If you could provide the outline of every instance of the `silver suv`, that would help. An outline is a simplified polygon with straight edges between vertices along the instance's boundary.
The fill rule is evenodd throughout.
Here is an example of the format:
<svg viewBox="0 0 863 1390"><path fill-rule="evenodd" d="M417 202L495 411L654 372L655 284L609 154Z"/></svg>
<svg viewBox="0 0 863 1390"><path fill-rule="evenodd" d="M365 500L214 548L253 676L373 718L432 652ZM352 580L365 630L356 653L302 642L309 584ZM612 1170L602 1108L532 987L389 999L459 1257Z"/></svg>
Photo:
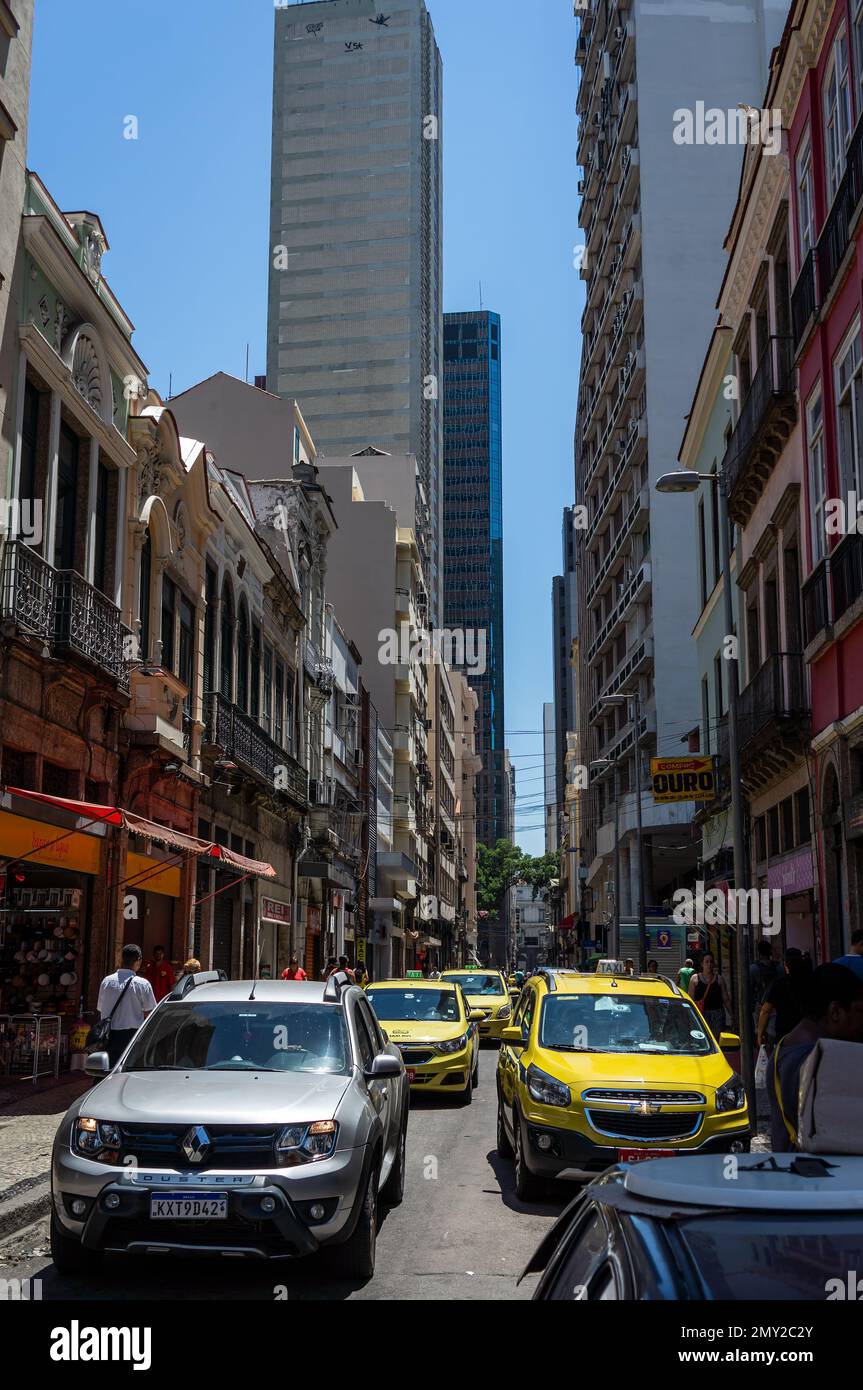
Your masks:
<svg viewBox="0 0 863 1390"><path fill-rule="evenodd" d="M60 1273L81 1273L97 1264L103 1252L244 1256L274 1259L301 1256L327 1246L344 1277L370 1278L374 1269L378 1197L395 1206L403 1197L409 1086L400 1054L382 1032L364 994L343 972L321 982L228 981L219 972L185 977L151 1014L111 1073L105 1052L90 1055L87 1070L105 1079L74 1102L59 1127L53 1148L51 1240L53 1261Z"/></svg>

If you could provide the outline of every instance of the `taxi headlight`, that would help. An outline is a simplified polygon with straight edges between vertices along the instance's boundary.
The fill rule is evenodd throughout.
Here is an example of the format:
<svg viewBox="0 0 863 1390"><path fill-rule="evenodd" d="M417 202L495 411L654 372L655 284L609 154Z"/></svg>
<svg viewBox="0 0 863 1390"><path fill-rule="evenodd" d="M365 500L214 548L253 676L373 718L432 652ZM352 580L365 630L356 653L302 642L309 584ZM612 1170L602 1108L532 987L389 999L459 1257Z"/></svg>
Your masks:
<svg viewBox="0 0 863 1390"><path fill-rule="evenodd" d="M497 1019L502 1021L510 1019L511 1013L511 1009L510 1005L505 1005L500 1008L497 1014Z"/></svg>
<svg viewBox="0 0 863 1390"><path fill-rule="evenodd" d="M277 1159L282 1166L289 1166L307 1162L319 1161L329 1157L335 1148L339 1126L331 1119L312 1123L287 1126L281 1131L276 1142Z"/></svg>
<svg viewBox="0 0 863 1390"><path fill-rule="evenodd" d="M79 1117L74 1127L74 1146L77 1152L83 1156L106 1162L116 1162L117 1152L122 1146L122 1138L120 1128L116 1123L99 1121L89 1117Z"/></svg>
<svg viewBox="0 0 863 1390"><path fill-rule="evenodd" d="M468 1034L463 1034L456 1038L436 1043L437 1049L441 1054L450 1054L458 1052L466 1048L468 1040Z"/></svg>
<svg viewBox="0 0 863 1390"><path fill-rule="evenodd" d="M571 1105L571 1095L570 1088L531 1063L527 1069L525 1077L530 1096L539 1103L547 1105L561 1106L565 1107Z"/></svg>
<svg viewBox="0 0 863 1390"><path fill-rule="evenodd" d="M729 1080L716 1090L715 1097L716 1111L721 1112L739 1110L745 1108L747 1101L744 1084L741 1077L735 1073Z"/></svg>

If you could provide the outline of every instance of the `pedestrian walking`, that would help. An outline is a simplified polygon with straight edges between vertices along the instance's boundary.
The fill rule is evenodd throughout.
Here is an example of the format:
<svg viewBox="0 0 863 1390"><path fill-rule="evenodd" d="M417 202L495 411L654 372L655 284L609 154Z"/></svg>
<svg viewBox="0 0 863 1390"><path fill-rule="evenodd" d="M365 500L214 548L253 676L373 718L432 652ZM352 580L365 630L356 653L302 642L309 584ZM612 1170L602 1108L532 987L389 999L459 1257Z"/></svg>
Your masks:
<svg viewBox="0 0 863 1390"><path fill-rule="evenodd" d="M863 981L863 930L859 930L852 933L849 953L838 958L835 963L850 969Z"/></svg>
<svg viewBox="0 0 863 1390"><path fill-rule="evenodd" d="M689 992L704 1016L710 1030L717 1040L725 1027L727 1017L731 1012L731 1003L729 990L724 975L717 971L715 959L709 952L703 956L700 970L694 973L690 981Z"/></svg>
<svg viewBox="0 0 863 1390"><path fill-rule="evenodd" d="M144 1020L157 1005L153 989L148 980L139 976L143 958L141 948L134 943L123 946L121 968L104 978L100 987L97 1005L101 1020L108 1020L110 1025L107 1047L110 1064L113 1067L134 1037Z"/></svg>
<svg viewBox="0 0 863 1390"><path fill-rule="evenodd" d="M281 979L286 980L298 980L303 981L307 980L307 974L299 964L298 958L297 954L291 954L290 961L288 966L282 973Z"/></svg>
<svg viewBox="0 0 863 1390"><path fill-rule="evenodd" d="M799 1024L804 1015L812 973L811 963L798 948L791 947L786 950L782 969L768 986L759 1014L756 1027L756 1039L759 1047L765 1046L769 1049Z"/></svg>
<svg viewBox="0 0 863 1390"><path fill-rule="evenodd" d="M331 974L338 968L337 964L337 960L335 956L330 956L327 960L325 968L322 977L324 981L328 980Z"/></svg>
<svg viewBox="0 0 863 1390"><path fill-rule="evenodd" d="M167 959L164 947L160 945L154 948L153 959L144 966L144 975L151 985L155 999L157 1003L169 993L175 984L175 972L171 964Z"/></svg>
<svg viewBox="0 0 863 1390"><path fill-rule="evenodd" d="M802 1066L820 1038L863 1044L863 979L836 962L820 966L812 972L807 983L808 995L801 1020L777 1042L770 1066L768 1092L771 1122L771 1144L774 1152L791 1152L797 1148L799 1082Z"/></svg>
<svg viewBox="0 0 863 1390"><path fill-rule="evenodd" d="M781 972L782 968L773 958L771 942L763 938L758 944L756 961L750 963L749 972L750 1001L752 1006L754 1032L757 1037L760 1012L770 986Z"/></svg>
<svg viewBox="0 0 863 1390"><path fill-rule="evenodd" d="M355 983L355 974L349 963L347 955L341 955L338 959L338 971L346 973L351 981Z"/></svg>
<svg viewBox="0 0 863 1390"><path fill-rule="evenodd" d="M687 958L684 962L683 966L679 969L677 977L677 982L679 986L685 993L689 993L689 985L692 977L695 972L694 962L691 958Z"/></svg>

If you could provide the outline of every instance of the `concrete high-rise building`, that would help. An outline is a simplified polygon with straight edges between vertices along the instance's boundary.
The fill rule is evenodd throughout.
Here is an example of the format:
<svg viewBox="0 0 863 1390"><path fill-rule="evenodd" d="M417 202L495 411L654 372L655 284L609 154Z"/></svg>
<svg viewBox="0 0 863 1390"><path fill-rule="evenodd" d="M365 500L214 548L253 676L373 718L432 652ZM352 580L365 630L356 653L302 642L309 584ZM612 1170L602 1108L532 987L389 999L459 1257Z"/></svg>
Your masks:
<svg viewBox="0 0 863 1390"><path fill-rule="evenodd" d="M576 531L581 757L616 760L620 777L622 911L637 910L638 865L635 850L635 795L638 788L644 816L645 907L661 904L669 896L673 876L695 869L695 850L680 851L681 829L692 819L692 802L657 806L645 791L647 758L681 753L681 737L699 720L696 651L691 635L698 613L692 512L654 497L654 482L677 458L681 422L690 406L724 268L722 238L733 213L741 166L741 111L761 103L771 49L779 39L788 9L786 0L744 0L733 6L661 6L622 0L617 4L591 4L581 19L575 59L582 71L578 99L582 250L580 274L586 283L581 372L575 443L576 502L586 508L587 528ZM593 889L610 879L614 844L612 766L594 771L583 834ZM705 111L727 126L719 144L705 138ZM633 698L609 707L603 697L640 695L639 728Z"/></svg>
<svg viewBox="0 0 863 1390"><path fill-rule="evenodd" d="M562 551L563 573L552 580L552 643L554 698L554 771L555 785L559 792L556 803L556 846L560 840L565 813L563 794L566 782L567 735L578 728L578 699L577 674L573 660L573 650L578 634L578 593L575 557L575 510L570 507L564 509L562 528Z"/></svg>
<svg viewBox="0 0 863 1390"><path fill-rule="evenodd" d="M440 396L442 315L441 128L442 65L424 0L405 0L383 12L378 0L317 0L276 9L275 32L267 376L270 391L299 400L321 455L346 456L369 445L417 457L428 511L416 538L432 596L432 619L440 618L442 414Z"/></svg>
<svg viewBox="0 0 863 1390"><path fill-rule="evenodd" d="M459 628L485 635L486 669L480 674L467 673L479 701L477 749L484 765L478 780L478 841L491 845L504 836L507 789L504 771L504 675L501 378L501 328L499 315L488 311L444 314L444 478L443 531L444 537L443 622L447 629Z"/></svg>
<svg viewBox="0 0 863 1390"><path fill-rule="evenodd" d="M543 779L545 814L544 821L546 853L550 853L557 849L559 842L559 822L557 802L556 768L555 709L554 703L546 702L543 706Z"/></svg>

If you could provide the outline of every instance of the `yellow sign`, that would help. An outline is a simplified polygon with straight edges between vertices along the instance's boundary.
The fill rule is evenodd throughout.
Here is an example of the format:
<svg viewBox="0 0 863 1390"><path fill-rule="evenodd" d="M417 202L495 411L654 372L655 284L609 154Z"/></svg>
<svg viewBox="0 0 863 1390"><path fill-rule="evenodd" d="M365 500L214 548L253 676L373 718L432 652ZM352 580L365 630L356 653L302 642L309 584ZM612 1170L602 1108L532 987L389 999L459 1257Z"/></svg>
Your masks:
<svg viewBox="0 0 863 1390"><path fill-rule="evenodd" d="M366 960L366 938L360 938L356 943L356 958L358 964L365 964Z"/></svg>
<svg viewBox="0 0 863 1390"><path fill-rule="evenodd" d="M651 760L651 772L654 803L663 803L693 800L710 801L715 797L715 775L712 757L689 757L685 758L656 758Z"/></svg>
<svg viewBox="0 0 863 1390"><path fill-rule="evenodd" d="M126 862L124 892L135 891L148 891L176 898L180 898L181 886L181 871L179 865L169 865L161 869L159 860L146 855L128 852Z"/></svg>
<svg viewBox="0 0 863 1390"><path fill-rule="evenodd" d="M66 832L60 827L0 811L0 856L11 859L27 856L23 861L98 876L100 872L102 838L79 832Z"/></svg>

